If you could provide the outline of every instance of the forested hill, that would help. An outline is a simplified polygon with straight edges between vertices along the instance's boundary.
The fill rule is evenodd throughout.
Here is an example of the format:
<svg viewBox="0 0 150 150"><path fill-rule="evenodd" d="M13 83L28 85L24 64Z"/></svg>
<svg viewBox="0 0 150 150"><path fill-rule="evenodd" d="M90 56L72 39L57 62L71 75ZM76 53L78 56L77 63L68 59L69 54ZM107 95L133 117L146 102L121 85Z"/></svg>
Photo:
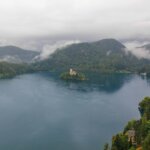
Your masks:
<svg viewBox="0 0 150 150"><path fill-rule="evenodd" d="M32 62L33 59L38 55L39 55L39 52L28 50L23 49L15 46L2 46L4 47L0 47L0 59L1 61L5 61L15 63L20 63L24 62L28 63Z"/></svg>
<svg viewBox="0 0 150 150"><path fill-rule="evenodd" d="M109 72L137 72L149 64L150 64L150 61L145 59L139 59L130 53L125 50L125 46L120 42L114 39L104 39L99 41L90 43L83 43L73 44L64 48L56 50L47 60L41 62L36 64L36 68L41 68L47 70L68 70L69 68L73 68L77 70L88 71L96 71L108 73Z"/></svg>
<svg viewBox="0 0 150 150"><path fill-rule="evenodd" d="M27 73L29 73L34 72L33 67L28 64L17 64L5 62L0 62L0 79L5 78L10 78L20 74Z"/></svg>

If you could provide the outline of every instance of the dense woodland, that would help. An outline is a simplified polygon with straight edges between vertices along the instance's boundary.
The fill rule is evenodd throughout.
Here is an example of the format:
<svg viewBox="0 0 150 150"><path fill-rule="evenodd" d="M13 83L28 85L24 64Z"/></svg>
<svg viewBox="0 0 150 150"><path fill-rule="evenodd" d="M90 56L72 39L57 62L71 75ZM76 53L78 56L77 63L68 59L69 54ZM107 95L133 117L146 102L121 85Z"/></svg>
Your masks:
<svg viewBox="0 0 150 150"><path fill-rule="evenodd" d="M17 75L21 74L34 72L33 68L28 64L16 64L5 62L0 62L0 76L1 80L3 78L11 78Z"/></svg>

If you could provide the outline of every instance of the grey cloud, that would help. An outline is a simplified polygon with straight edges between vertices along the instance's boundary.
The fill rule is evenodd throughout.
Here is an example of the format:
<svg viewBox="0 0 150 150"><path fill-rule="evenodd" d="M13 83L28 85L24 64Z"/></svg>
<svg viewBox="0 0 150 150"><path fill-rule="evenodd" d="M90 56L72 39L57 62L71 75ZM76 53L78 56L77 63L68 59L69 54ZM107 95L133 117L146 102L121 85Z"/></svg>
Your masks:
<svg viewBox="0 0 150 150"><path fill-rule="evenodd" d="M140 37L148 38L150 34L150 10L149 8L150 4L150 0L128 0L124 1L118 0L70 0L62 0L64 1L56 0L6 0L4 1L0 0L0 22L1 26L0 31L0 38L25 38L48 37L52 39L57 37L63 40L67 37L71 40L77 39L82 40L89 40L109 37L116 38L128 38L142 36Z"/></svg>
<svg viewBox="0 0 150 150"><path fill-rule="evenodd" d="M150 41L150 10L149 8L150 4L149 0L92 0L27 0L0 0L0 46L9 45L13 45L18 46L22 48L32 50L41 51L40 59L46 58L56 49L67 45L75 42L94 41L99 40L105 38L115 38L127 43L126 44L128 48L127 51L130 51L139 58L149 58L149 52L144 49L137 49L136 47L138 46L137 42L128 43L125 41L127 40ZM140 46L144 43L140 43L139 42Z"/></svg>

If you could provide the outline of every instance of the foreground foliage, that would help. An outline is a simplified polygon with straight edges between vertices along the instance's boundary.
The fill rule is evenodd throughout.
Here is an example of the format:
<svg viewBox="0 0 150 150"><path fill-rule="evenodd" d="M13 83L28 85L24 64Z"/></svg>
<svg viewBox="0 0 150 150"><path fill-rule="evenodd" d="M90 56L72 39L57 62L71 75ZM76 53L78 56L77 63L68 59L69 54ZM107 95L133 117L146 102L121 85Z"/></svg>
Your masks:
<svg viewBox="0 0 150 150"><path fill-rule="evenodd" d="M125 128L123 132L116 135L112 137L112 143L111 150L146 150L150 150L150 97L145 97L139 104L139 110L141 115L141 119L137 120L135 120L129 121ZM129 140L129 135L127 135L127 132L131 130L134 130L135 132L135 138L134 136L135 141ZM109 146L107 146L108 148L106 149L106 144L104 147L105 150L109 150Z"/></svg>

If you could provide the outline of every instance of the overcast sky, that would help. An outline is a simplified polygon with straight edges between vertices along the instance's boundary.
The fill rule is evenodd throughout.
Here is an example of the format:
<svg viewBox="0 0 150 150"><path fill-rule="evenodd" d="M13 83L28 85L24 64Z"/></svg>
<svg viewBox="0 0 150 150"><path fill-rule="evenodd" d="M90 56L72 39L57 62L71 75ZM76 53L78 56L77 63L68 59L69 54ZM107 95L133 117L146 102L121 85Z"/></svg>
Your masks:
<svg viewBox="0 0 150 150"><path fill-rule="evenodd" d="M47 42L64 40L69 41L69 40L90 41L98 40L104 38L129 39L149 39L150 35L150 0L0 0L0 43L5 43L20 40L22 45L25 43L34 48L37 43L37 41L43 43Z"/></svg>

